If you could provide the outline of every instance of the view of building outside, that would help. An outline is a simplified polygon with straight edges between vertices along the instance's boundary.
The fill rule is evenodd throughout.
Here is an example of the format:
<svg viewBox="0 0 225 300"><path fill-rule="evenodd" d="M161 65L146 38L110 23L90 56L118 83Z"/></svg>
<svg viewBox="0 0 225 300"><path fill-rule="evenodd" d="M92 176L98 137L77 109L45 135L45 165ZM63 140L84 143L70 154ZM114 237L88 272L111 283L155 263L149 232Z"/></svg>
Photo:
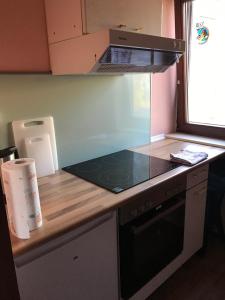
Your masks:
<svg viewBox="0 0 225 300"><path fill-rule="evenodd" d="M194 0L192 6L192 17L189 59L188 78L188 87L187 92L188 100L187 104L188 108L188 122L193 123L199 123L225 126L225 78L224 74L225 70L225 20L224 16L225 6L225 0Z"/></svg>

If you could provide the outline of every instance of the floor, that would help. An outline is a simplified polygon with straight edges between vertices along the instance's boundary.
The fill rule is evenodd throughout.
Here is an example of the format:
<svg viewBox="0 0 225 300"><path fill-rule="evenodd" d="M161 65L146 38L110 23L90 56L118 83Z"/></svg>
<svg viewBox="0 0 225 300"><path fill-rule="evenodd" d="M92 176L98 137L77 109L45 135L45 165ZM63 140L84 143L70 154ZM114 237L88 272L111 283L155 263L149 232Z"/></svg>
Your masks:
<svg viewBox="0 0 225 300"><path fill-rule="evenodd" d="M151 300L225 300L225 241L222 240L215 236L211 236L209 240L208 247L204 255L195 255L179 270L167 281L148 299Z"/></svg>

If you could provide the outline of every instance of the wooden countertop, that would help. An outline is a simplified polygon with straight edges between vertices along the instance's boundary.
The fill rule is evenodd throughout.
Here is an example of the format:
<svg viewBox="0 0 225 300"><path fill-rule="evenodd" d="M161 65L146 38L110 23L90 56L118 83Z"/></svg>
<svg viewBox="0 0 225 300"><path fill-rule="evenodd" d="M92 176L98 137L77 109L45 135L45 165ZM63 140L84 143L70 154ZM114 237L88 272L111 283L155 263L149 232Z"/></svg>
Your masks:
<svg viewBox="0 0 225 300"><path fill-rule="evenodd" d="M164 174L142 183L119 194L115 194L95 185L63 171L59 171L54 175L43 177L38 180L43 219L43 226L40 228L31 232L31 238L27 240L22 240L12 236L12 245L14 256L20 255L42 243L47 241L81 225L113 209L124 205L130 198L159 184L171 178L189 171L224 154L225 149L214 147L199 145L199 151L204 151L208 153L208 159L193 167L181 166ZM193 143L183 142L171 139L164 139L164 140L131 150L141 153L169 160L169 153L178 151L189 145L193 145Z"/></svg>

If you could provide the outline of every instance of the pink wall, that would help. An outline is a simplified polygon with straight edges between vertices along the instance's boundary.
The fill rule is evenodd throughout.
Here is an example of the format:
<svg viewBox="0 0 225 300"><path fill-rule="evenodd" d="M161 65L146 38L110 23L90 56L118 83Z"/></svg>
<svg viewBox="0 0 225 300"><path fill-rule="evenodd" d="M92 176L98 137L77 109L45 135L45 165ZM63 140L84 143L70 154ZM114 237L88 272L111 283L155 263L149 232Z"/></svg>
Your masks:
<svg viewBox="0 0 225 300"><path fill-rule="evenodd" d="M0 72L8 71L29 72L37 72L48 71L50 70L48 50L48 46L46 29L44 5L44 0L1 0L0 5Z"/></svg>
<svg viewBox="0 0 225 300"><path fill-rule="evenodd" d="M175 99L176 87L176 65L168 69L165 73L152 75L151 102L152 117L151 118L151 136L153 136L165 133L174 132L176 128L176 103ZM174 0L163 0L163 13L162 36L174 38L175 36L175 25L174 4Z"/></svg>

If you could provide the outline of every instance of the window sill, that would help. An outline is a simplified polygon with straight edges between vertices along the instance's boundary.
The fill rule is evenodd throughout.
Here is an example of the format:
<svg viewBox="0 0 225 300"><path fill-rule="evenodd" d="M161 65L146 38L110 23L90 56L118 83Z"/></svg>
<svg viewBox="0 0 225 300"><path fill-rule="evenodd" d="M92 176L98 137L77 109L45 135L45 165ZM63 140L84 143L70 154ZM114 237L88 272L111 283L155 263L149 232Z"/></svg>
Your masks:
<svg viewBox="0 0 225 300"><path fill-rule="evenodd" d="M166 137L172 139L188 142L191 142L205 145L209 146L213 146L223 148L225 148L225 140L218 139L206 137L195 135L183 133L173 133L169 134L166 134Z"/></svg>

